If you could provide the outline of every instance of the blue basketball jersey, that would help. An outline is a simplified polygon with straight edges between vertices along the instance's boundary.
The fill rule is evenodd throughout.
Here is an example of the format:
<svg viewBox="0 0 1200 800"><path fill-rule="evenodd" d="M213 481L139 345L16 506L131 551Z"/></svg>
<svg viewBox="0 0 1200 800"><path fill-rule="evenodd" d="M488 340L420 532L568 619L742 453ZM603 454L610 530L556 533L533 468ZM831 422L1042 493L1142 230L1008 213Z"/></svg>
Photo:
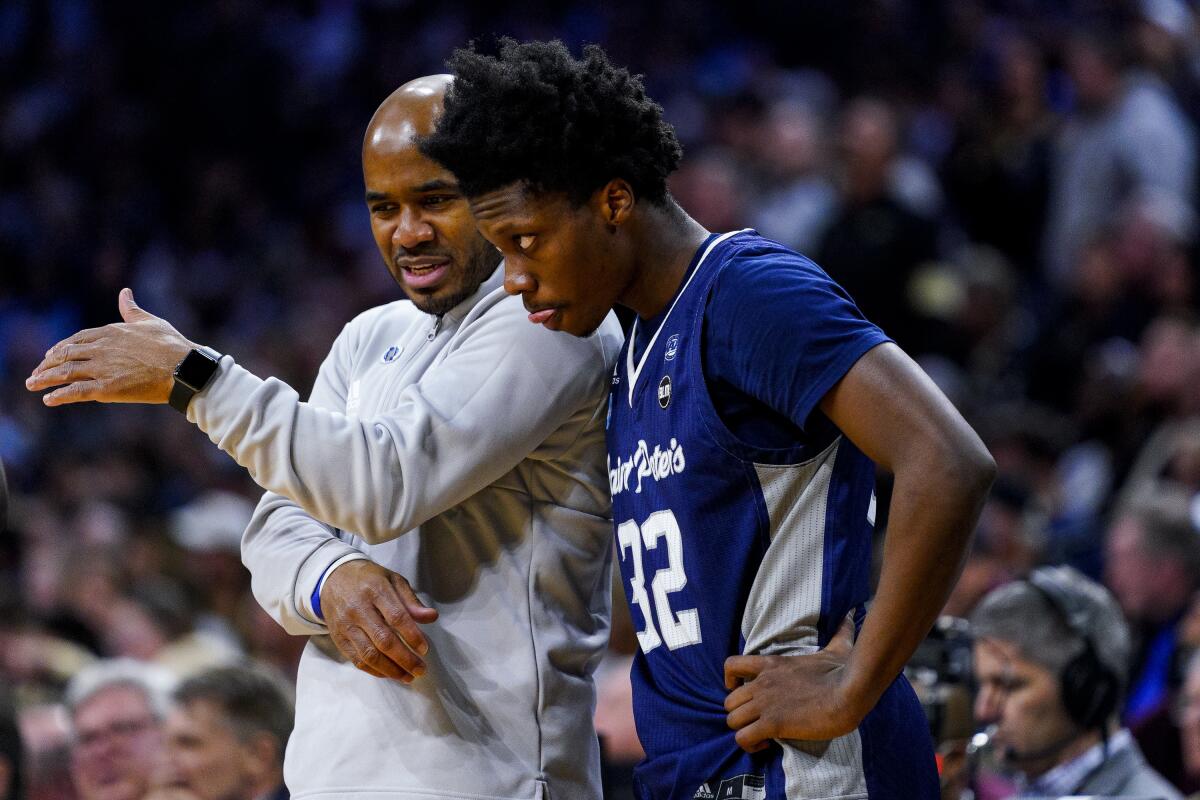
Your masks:
<svg viewBox="0 0 1200 800"><path fill-rule="evenodd" d="M863 353L888 339L860 315L847 296L812 262L750 231L711 237L697 255L683 285L655 331L631 331L612 379L608 425L608 466L619 562L639 644L632 672L636 726L647 757L634 776L642 800L792 800L796 798L937 798L939 790L928 725L910 685L898 677L858 730L830 742L780 742L752 756L740 749L726 723L724 659L735 654L793 655L815 652L831 639L849 612L861 623L868 594L875 466L820 413L810 409ZM834 319L834 336L782 338L745 356L747 370L770 370L788 360L780 375L812 375L811 386L798 388L799 407L775 409L795 423L795 433L772 444L745 441L726 426L706 386L702 347L710 295L718 278L735 287L744 269L798 289L803 304L793 319L771 320L785 329L818 329L818 319ZM737 324L755 326L764 320L749 316ZM767 303L762 314L779 313Z"/></svg>

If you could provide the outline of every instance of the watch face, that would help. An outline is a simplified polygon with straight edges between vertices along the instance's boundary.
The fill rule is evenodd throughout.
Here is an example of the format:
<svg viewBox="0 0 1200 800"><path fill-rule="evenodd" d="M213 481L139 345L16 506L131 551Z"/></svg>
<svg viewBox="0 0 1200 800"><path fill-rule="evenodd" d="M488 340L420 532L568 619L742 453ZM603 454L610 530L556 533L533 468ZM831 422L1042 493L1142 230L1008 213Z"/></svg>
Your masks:
<svg viewBox="0 0 1200 800"><path fill-rule="evenodd" d="M213 358L207 354L193 348L178 366L175 371L175 379L197 392L203 389L217 371L219 360Z"/></svg>

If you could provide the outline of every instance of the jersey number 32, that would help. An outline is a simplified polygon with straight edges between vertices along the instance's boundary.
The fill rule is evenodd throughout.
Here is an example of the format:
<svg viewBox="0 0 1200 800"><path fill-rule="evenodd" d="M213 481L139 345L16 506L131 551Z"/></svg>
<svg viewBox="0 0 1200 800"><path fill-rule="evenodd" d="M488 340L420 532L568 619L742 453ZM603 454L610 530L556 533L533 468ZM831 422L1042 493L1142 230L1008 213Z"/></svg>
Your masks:
<svg viewBox="0 0 1200 800"><path fill-rule="evenodd" d="M673 612L669 603L669 595L684 588L688 584L683 561L683 546L681 532L675 516L670 509L651 514L640 527L632 519L618 525L617 534L622 562L631 557L633 573L630 583L632 602L638 606L645 621L645 629L636 633L643 653L648 653L665 642L670 651L702 642L697 609L690 609ZM650 583L650 592L647 593L643 563L643 550L657 550L661 540L665 540L669 565L656 571Z"/></svg>

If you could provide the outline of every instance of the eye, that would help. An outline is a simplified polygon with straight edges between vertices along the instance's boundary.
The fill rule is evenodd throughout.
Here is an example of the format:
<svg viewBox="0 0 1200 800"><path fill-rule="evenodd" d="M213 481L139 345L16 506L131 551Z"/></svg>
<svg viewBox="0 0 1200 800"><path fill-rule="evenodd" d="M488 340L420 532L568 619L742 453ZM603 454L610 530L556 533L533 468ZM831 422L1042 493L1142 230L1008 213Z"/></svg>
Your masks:
<svg viewBox="0 0 1200 800"><path fill-rule="evenodd" d="M381 216L389 214L395 211L396 207L395 203L380 203L369 207L372 214Z"/></svg>
<svg viewBox="0 0 1200 800"><path fill-rule="evenodd" d="M422 203L427 207L440 207L450 203L457 198L453 195L432 195L424 198Z"/></svg>
<svg viewBox="0 0 1200 800"><path fill-rule="evenodd" d="M519 250L526 252L532 248L536 240L536 237L532 235L521 235L514 237Z"/></svg>

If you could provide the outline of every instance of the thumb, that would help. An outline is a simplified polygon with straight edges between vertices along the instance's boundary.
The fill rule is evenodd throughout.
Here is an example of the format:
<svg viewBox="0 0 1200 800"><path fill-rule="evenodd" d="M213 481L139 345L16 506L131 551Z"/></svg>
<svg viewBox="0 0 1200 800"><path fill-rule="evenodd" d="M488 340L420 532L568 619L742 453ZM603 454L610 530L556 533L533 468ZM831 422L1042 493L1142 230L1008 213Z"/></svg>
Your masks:
<svg viewBox="0 0 1200 800"><path fill-rule="evenodd" d="M843 653L848 655L852 649L855 633L854 612L850 612L845 618L837 634L830 640L825 649L829 651Z"/></svg>
<svg viewBox="0 0 1200 800"><path fill-rule="evenodd" d="M128 288L123 288L119 294L118 304L120 313L124 322L130 323L147 319L152 318L152 315L140 308L135 301L132 290Z"/></svg>
<svg viewBox="0 0 1200 800"><path fill-rule="evenodd" d="M392 582L405 608L415 621L422 623L429 623L435 621L438 617L438 610L425 605L416 594L406 579L397 575Z"/></svg>

